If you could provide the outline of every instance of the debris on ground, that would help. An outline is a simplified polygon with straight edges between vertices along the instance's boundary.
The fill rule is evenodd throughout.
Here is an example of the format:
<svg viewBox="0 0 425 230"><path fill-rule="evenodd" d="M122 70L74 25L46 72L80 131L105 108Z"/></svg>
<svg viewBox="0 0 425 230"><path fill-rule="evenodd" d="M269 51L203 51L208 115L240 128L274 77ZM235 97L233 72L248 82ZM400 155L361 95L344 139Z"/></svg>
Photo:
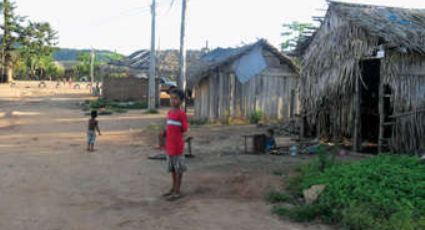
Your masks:
<svg viewBox="0 0 425 230"><path fill-rule="evenodd" d="M160 154L153 155L148 157L148 159L153 160L166 160L166 155L163 153L158 153Z"/></svg>
<svg viewBox="0 0 425 230"><path fill-rule="evenodd" d="M304 199L307 204L311 204L315 202L319 197L322 192L323 192L326 187L326 185L314 185L308 189L304 190L303 193Z"/></svg>

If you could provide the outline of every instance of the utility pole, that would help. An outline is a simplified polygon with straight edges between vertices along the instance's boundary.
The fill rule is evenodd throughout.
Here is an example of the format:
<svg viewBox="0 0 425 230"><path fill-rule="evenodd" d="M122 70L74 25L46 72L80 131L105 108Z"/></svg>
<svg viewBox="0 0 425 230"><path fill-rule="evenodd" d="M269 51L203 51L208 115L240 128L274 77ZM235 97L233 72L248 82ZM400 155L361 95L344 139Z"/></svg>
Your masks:
<svg viewBox="0 0 425 230"><path fill-rule="evenodd" d="M182 0L182 9L181 22L180 43L180 48L179 69L179 78L177 82L178 84L177 86L186 93L186 58L185 37L185 30L186 10L187 0Z"/></svg>
<svg viewBox="0 0 425 230"><path fill-rule="evenodd" d="M156 11L156 0L152 0L151 11L152 16L151 33L151 45L150 56L149 77L149 86L148 95L149 93L148 100L148 110L152 110L156 108L156 96L155 67L156 63L155 62L155 22L156 15L155 17Z"/></svg>
<svg viewBox="0 0 425 230"><path fill-rule="evenodd" d="M91 64L90 69L91 85L91 94L94 96L96 96L97 90L96 92L97 88L96 86L95 88L94 81L94 69L95 55L95 51L92 47L91 54Z"/></svg>

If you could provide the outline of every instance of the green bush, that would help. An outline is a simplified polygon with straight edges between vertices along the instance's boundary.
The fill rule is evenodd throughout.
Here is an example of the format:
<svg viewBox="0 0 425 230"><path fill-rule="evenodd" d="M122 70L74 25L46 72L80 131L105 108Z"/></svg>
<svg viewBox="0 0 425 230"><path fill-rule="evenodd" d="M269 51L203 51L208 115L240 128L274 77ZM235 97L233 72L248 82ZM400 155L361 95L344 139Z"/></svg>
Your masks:
<svg viewBox="0 0 425 230"><path fill-rule="evenodd" d="M147 114L159 114L159 111L155 109L150 109L145 112Z"/></svg>
<svg viewBox="0 0 425 230"><path fill-rule="evenodd" d="M125 102L111 101L100 98L94 101L85 101L82 105L82 110L85 111L93 110L97 110L101 108L105 108L105 110L118 113L124 113L128 111L126 110L140 109L144 109L148 108L146 103L134 102Z"/></svg>
<svg viewBox="0 0 425 230"><path fill-rule="evenodd" d="M208 123L208 120L206 119L200 119L190 118L188 122L189 122L190 125L195 126L200 125L198 126L203 125L204 125Z"/></svg>
<svg viewBox="0 0 425 230"><path fill-rule="evenodd" d="M286 193L284 193L276 191L271 191L267 193L265 198L269 203L273 203L286 202L291 200L291 197Z"/></svg>
<svg viewBox="0 0 425 230"><path fill-rule="evenodd" d="M348 163L331 164L323 168L319 160L314 161L302 168L299 177L291 180L289 184L289 191L298 196L302 193L302 190L318 184L325 184L326 188L317 201L311 207L317 216L326 222L343 224L347 229L395 229L424 229L425 207L425 164L420 163L417 157L402 155L380 155L363 161Z"/></svg>
<svg viewBox="0 0 425 230"><path fill-rule="evenodd" d="M283 206L277 205L278 206L274 206L272 212L280 216L285 217L298 222L306 222L315 220L318 216L319 211L317 206L309 205L305 205L297 206L292 208L288 208Z"/></svg>
<svg viewBox="0 0 425 230"><path fill-rule="evenodd" d="M264 114L263 111L259 110L255 110L257 111L251 113L249 116L249 120L251 124L257 124L262 119Z"/></svg>

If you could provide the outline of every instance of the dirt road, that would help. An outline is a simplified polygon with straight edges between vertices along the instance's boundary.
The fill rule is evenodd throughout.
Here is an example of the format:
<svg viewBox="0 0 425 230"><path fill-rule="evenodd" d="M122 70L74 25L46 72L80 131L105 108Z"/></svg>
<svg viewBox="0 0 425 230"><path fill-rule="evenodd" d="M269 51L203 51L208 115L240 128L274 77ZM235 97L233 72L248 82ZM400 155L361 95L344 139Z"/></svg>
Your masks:
<svg viewBox="0 0 425 230"><path fill-rule="evenodd" d="M137 111L100 117L100 126L104 135L98 138L96 153L85 152L85 127L87 118L77 105L89 97L85 89L76 90L72 89L37 88L33 83L22 84L18 88L0 85L0 229L11 230L61 230L136 229L212 230L227 229L266 229L271 230L328 229L322 226L297 224L283 221L271 214L270 207L263 200L264 193L268 190L282 185L282 178L274 175L272 171L289 169L303 160L286 157L247 155L240 154L242 146L240 133L256 130L252 126L191 128L191 135L195 137L193 146L197 158L189 160L189 171L184 179L184 198L173 203L160 199L160 194L169 189L170 178L165 172L164 162L147 160L147 156L157 153L152 147L156 144L155 133L152 127L165 115L147 115Z"/></svg>

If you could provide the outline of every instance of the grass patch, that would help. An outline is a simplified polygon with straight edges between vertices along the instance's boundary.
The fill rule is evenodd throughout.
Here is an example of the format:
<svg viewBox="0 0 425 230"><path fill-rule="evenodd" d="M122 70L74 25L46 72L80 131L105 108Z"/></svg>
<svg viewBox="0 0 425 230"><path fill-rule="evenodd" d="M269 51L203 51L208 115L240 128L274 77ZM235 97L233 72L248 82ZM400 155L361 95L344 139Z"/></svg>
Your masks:
<svg viewBox="0 0 425 230"><path fill-rule="evenodd" d="M150 109L145 112L147 114L159 114L159 111L156 109Z"/></svg>
<svg viewBox="0 0 425 230"><path fill-rule="evenodd" d="M86 100L82 105L82 110L84 111L97 110L103 108L104 108L104 110L108 112L123 113L127 112L127 110L135 110L144 109L148 108L146 103L134 102L122 102L106 100L99 98L99 99L92 101Z"/></svg>
<svg viewBox="0 0 425 230"><path fill-rule="evenodd" d="M279 170L274 170L272 173L273 175L281 177L286 177L287 175L287 173L283 171Z"/></svg>
<svg viewBox="0 0 425 230"><path fill-rule="evenodd" d="M159 123L156 123L148 125L147 130L156 132L160 132L160 131L165 129L165 126L163 124Z"/></svg>
<svg viewBox="0 0 425 230"><path fill-rule="evenodd" d="M208 120L206 119L202 119L190 118L188 121L191 126L200 126L208 124Z"/></svg>
<svg viewBox="0 0 425 230"><path fill-rule="evenodd" d="M293 197L301 197L303 190L309 188L313 185L324 184L326 188L315 203L308 205L300 205L290 209L278 206L273 209L273 213L298 221L307 221L319 218L325 223L339 224L348 229L360 229L393 230L404 229L408 230L425 229L425 164L419 162L417 157L402 155L381 155L362 161L346 163L336 163L332 157L320 154L316 159L299 170L299 175L289 181L287 190Z"/></svg>
<svg viewBox="0 0 425 230"><path fill-rule="evenodd" d="M267 193L265 198L267 202L272 203L278 203L291 201L292 199L289 194L281 192L275 191L271 191Z"/></svg>
<svg viewBox="0 0 425 230"><path fill-rule="evenodd" d="M285 217L298 222L308 222L313 220L317 218L317 207L312 205L308 205L296 206L292 208L285 207L280 205L276 205L278 206L274 206L272 212L280 216Z"/></svg>

